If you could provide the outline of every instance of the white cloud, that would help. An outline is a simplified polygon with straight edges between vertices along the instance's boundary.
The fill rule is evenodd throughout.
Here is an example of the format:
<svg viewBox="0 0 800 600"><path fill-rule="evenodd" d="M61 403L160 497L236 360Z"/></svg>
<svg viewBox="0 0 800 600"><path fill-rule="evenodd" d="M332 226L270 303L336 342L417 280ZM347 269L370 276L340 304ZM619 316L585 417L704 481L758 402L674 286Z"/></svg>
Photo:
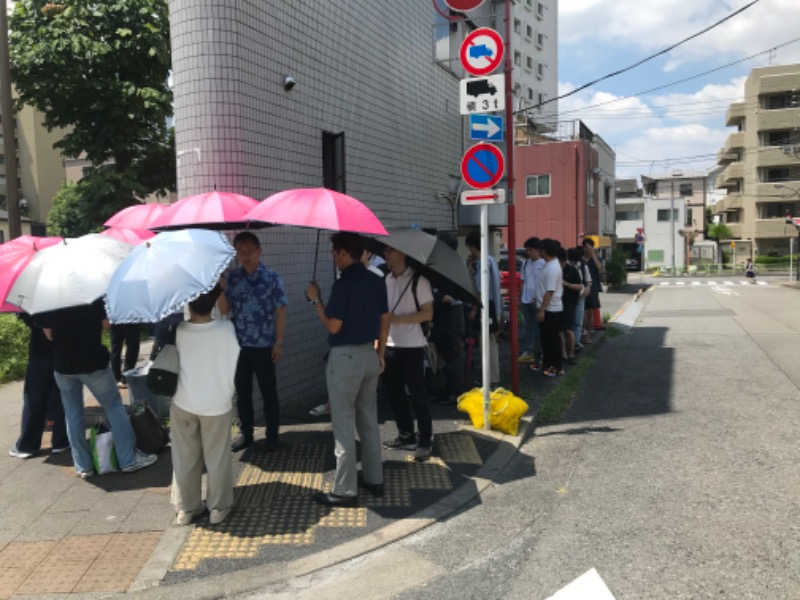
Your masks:
<svg viewBox="0 0 800 600"><path fill-rule="evenodd" d="M603 131L609 130L613 131L618 135L626 132L639 130L642 126L630 115L635 115L639 118L646 118L654 114L651 108L640 99L635 97L625 98L603 91L595 91L589 89L559 100L560 121L583 120L590 129L604 137ZM559 96L574 90L576 86L570 83L559 83Z"/></svg>

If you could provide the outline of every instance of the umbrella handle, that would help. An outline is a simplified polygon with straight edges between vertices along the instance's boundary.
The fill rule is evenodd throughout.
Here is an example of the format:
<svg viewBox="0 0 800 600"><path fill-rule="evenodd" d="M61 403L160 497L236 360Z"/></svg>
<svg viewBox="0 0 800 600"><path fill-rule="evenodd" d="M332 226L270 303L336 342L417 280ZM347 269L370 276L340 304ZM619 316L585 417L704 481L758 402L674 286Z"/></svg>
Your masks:
<svg viewBox="0 0 800 600"><path fill-rule="evenodd" d="M314 266L313 270L312 281L316 281L316 274L318 261L319 251L320 235L320 231L318 228L317 232L316 245L314 259Z"/></svg>

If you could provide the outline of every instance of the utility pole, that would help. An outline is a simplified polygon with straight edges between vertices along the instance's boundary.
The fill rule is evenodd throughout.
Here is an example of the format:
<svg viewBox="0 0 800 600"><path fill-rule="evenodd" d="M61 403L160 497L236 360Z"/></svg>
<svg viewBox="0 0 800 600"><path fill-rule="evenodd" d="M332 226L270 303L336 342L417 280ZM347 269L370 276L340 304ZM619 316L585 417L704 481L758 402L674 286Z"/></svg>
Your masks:
<svg viewBox="0 0 800 600"><path fill-rule="evenodd" d="M8 36L8 23L7 0L0 0L0 113L2 117L3 149L5 160L6 198L9 232L10 240L22 235L19 207L19 198L16 144L14 122L14 116L12 106L12 93Z"/></svg>
<svg viewBox="0 0 800 600"><path fill-rule="evenodd" d="M671 256L672 274L674 277L676 273L675 250L675 222L674 207L675 203L674 186L674 181L671 182L670 209L671 235Z"/></svg>

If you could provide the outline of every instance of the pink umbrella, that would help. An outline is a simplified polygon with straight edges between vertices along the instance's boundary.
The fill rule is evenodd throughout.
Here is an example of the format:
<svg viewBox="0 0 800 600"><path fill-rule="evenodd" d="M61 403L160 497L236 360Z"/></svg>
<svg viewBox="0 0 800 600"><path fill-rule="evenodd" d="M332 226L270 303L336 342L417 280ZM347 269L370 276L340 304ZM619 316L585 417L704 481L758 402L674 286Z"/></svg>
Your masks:
<svg viewBox="0 0 800 600"><path fill-rule="evenodd" d="M99 233L101 234L135 246L140 244L154 237L157 234L147 229L136 229L116 227L112 227Z"/></svg>
<svg viewBox="0 0 800 600"><path fill-rule="evenodd" d="M18 237L0 245L0 301L3 305L2 312L7 312L5 300L18 276L33 258L38 251L61 242L62 237L40 237L27 235Z"/></svg>
<svg viewBox="0 0 800 600"><path fill-rule="evenodd" d="M20 308L8 303L4 303L0 304L0 313L17 313L24 312Z"/></svg>
<svg viewBox="0 0 800 600"><path fill-rule="evenodd" d="M193 228L215 229L219 230L232 229L242 229L248 226L245 214L259 203L255 199L238 194L216 191L184 198L170 206L156 219L151 223L148 229L159 231Z"/></svg>
<svg viewBox="0 0 800 600"><path fill-rule="evenodd" d="M121 210L108 219L104 224L107 227L112 227L130 229L137 229L141 230L149 228L152 222L161 215L167 207L164 205L156 203L140 203L125 208Z"/></svg>
<svg viewBox="0 0 800 600"><path fill-rule="evenodd" d="M320 239L319 229L381 235L388 235L384 227L371 210L358 200L350 196L325 188L299 188L277 193L267 198L246 214L245 218L257 223L290 225L317 229L317 240L314 261L313 279L315 280Z"/></svg>
<svg viewBox="0 0 800 600"><path fill-rule="evenodd" d="M306 188L289 190L275 194L267 198L246 214L245 218L254 222L289 225L329 230L381 235L388 235L382 224L369 208L353 197L325 188Z"/></svg>

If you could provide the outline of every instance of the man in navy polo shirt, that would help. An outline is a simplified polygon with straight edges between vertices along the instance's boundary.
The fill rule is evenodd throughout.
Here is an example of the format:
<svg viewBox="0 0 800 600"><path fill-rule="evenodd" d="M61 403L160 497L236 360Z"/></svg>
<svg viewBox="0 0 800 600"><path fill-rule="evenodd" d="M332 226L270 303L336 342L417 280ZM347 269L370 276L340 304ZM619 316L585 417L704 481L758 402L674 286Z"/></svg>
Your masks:
<svg viewBox="0 0 800 600"><path fill-rule="evenodd" d="M362 447L361 458L363 473L362 486L376 496L383 495L383 475L380 438L377 414L377 386L380 373L384 366L384 355L390 322L386 289L383 279L367 269L362 262L363 242L360 236L350 233L336 233L331 236L334 261L342 276L334 283L327 307L322 303L320 288L316 282L310 282L305 294L314 306L317 315L329 333L330 352L325 370L331 413L337 463L335 479L331 493L316 492L313 499L328 506L353 506L357 504L357 475L355 434L357 430Z"/></svg>
<svg viewBox="0 0 800 600"><path fill-rule="evenodd" d="M278 446L280 415L275 367L282 357L285 329L287 298L281 278L275 272L268 269L260 262L261 250L259 239L252 233L247 231L237 234L233 241L240 266L229 273L223 285L224 293L219 297L218 308L222 314L232 313L232 319L241 349L235 375L235 384L241 435L232 442L232 450L236 452L253 444L254 413L252 396L254 375L258 383L262 398L266 423L265 451L275 451Z"/></svg>

